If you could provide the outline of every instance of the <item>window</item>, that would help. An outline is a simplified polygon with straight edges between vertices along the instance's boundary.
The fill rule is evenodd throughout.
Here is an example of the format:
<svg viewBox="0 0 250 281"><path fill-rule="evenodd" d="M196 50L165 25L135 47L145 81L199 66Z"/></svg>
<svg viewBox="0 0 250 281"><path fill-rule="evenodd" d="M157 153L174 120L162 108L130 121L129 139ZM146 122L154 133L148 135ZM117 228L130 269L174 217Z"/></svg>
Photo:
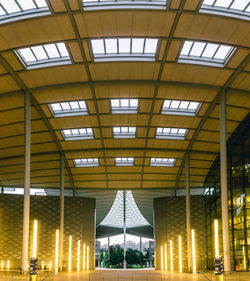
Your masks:
<svg viewBox="0 0 250 281"><path fill-rule="evenodd" d="M161 139L171 139L184 140L188 131L187 129L175 128L157 128L156 133L156 138Z"/></svg>
<svg viewBox="0 0 250 281"><path fill-rule="evenodd" d="M65 44L61 42L62 43L49 44L33 46L34 47L29 47L16 50L16 53L24 65L27 69L31 69L52 66L66 64L70 64L71 62L68 51Z"/></svg>
<svg viewBox="0 0 250 281"><path fill-rule="evenodd" d="M107 1L103 0L82 0L83 4L84 10L111 9L166 9L166 6L167 0L143 0L139 1L127 0L111 0Z"/></svg>
<svg viewBox="0 0 250 281"><path fill-rule="evenodd" d="M112 99L111 102L112 113L125 113L123 114L130 113L137 113L138 107L138 99Z"/></svg>
<svg viewBox="0 0 250 281"><path fill-rule="evenodd" d="M21 19L28 18L50 14L50 11L47 4L45 0L0 0L0 23L4 23L13 21Z"/></svg>
<svg viewBox="0 0 250 281"><path fill-rule="evenodd" d="M99 163L98 158L85 158L81 159L75 159L73 160L75 167L94 167L99 166Z"/></svg>
<svg viewBox="0 0 250 281"><path fill-rule="evenodd" d="M135 138L136 136L136 127L113 127L113 132L114 138Z"/></svg>
<svg viewBox="0 0 250 281"><path fill-rule="evenodd" d="M150 166L158 166L173 167L175 164L176 160L172 158L151 158L150 162Z"/></svg>
<svg viewBox="0 0 250 281"><path fill-rule="evenodd" d="M24 193L24 189L22 188L8 187L4 187L4 192L2 193L6 194L23 195ZM37 188L39 189L34 188L30 188L30 195L36 195L43 196L47 196L47 195L44 189Z"/></svg>
<svg viewBox="0 0 250 281"><path fill-rule="evenodd" d="M197 64L214 66L219 67L223 67L231 56L235 50L235 48L231 46L227 45L218 44L205 42L191 41L185 41L180 54L178 62L185 63L192 63Z"/></svg>
<svg viewBox="0 0 250 281"><path fill-rule="evenodd" d="M63 136L65 140L76 140L89 139L94 139L93 132L92 128L76 128L74 129L66 129L61 131Z"/></svg>
<svg viewBox="0 0 250 281"><path fill-rule="evenodd" d="M116 166L133 166L134 164L134 158L128 158L124 157L122 158L115 158Z"/></svg>
<svg viewBox="0 0 250 281"><path fill-rule="evenodd" d="M55 118L56 117L72 116L79 115L84 115L88 114L86 104L84 100L80 100L78 101L69 101L65 102L53 103L49 104L49 107L53 114Z"/></svg>
<svg viewBox="0 0 250 281"><path fill-rule="evenodd" d="M197 113L199 109L201 104L198 102L185 101L175 100L165 100L163 106L162 110L162 114L179 115L195 116Z"/></svg>
<svg viewBox="0 0 250 281"><path fill-rule="evenodd" d="M111 38L107 39L95 39L91 40L91 43L94 57L94 61L98 62L99 61L154 61L157 49L158 39L130 38Z"/></svg>
<svg viewBox="0 0 250 281"><path fill-rule="evenodd" d="M250 16L250 1L248 0L204 0L200 10L200 12L228 16L249 20Z"/></svg>

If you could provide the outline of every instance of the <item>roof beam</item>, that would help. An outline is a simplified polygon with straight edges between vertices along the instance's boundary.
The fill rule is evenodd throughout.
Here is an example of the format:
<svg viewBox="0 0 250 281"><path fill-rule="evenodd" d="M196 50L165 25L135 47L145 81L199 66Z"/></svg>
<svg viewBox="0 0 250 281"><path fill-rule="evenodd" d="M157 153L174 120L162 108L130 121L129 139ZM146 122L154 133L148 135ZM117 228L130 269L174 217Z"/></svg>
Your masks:
<svg viewBox="0 0 250 281"><path fill-rule="evenodd" d="M76 22L73 14L70 8L68 0L63 0L65 6L74 32L77 40L80 51L89 81L91 82L92 80L91 74L89 68L85 52L82 43ZM97 118L99 127L99 131L102 145L103 155L105 167L106 177L106 182L107 188L109 187L108 174L106 162L106 157L104 141L103 136L103 131L101 126L101 122L98 105L97 104L97 100L95 90L93 86L92 85L90 86L92 95L94 102L96 113Z"/></svg>
<svg viewBox="0 0 250 281"><path fill-rule="evenodd" d="M189 154L196 140L199 133L215 107L218 102L219 104L220 97L223 91L227 91L228 88L238 76L241 72L248 64L250 61L250 54L248 54L243 60L237 68L228 79L221 90L218 93L215 97L212 102L203 116L190 141L184 156L177 175L175 187L178 188L178 186L182 173L184 166L184 160L186 155Z"/></svg>
<svg viewBox="0 0 250 281"><path fill-rule="evenodd" d="M163 71L164 69L165 63L170 47L171 46L175 31L182 13L182 11L186 2L186 0L182 0L179 7L174 19L169 36L163 56L162 62L161 62L157 80L158 82L161 80ZM148 144L148 139L152 120L155 103L158 93L159 87L160 86L156 85L151 105L150 114L148 122L148 128L147 126L145 145L141 175L140 185L142 189L143 188L144 174L144 170L146 153Z"/></svg>
<svg viewBox="0 0 250 281"><path fill-rule="evenodd" d="M205 89L212 89L217 91L222 90L223 86L217 86L210 84L205 84L189 82L173 81L167 81L147 80L101 80L97 81L85 82L61 83L31 88L28 88L28 92L37 93L40 91L55 89L65 88L78 87L102 86L125 85L145 85L160 86L164 86L189 87ZM0 99L7 96L11 96L23 94L22 90L17 91L13 91L2 93L0 95ZM228 92L232 92L250 95L250 91L241 89L232 88L228 87L227 90Z"/></svg>
<svg viewBox="0 0 250 281"><path fill-rule="evenodd" d="M10 74L14 80L21 89L23 93L27 93L31 96L31 100L34 106L43 120L46 126L50 132L54 141L55 142L58 149L63 156L64 156L65 164L68 174L72 182L73 193L74 191L74 183L72 174L64 153L64 152L58 139L51 125L46 116L37 102L35 98L22 80L16 73L15 71L9 63L0 54L0 63Z"/></svg>

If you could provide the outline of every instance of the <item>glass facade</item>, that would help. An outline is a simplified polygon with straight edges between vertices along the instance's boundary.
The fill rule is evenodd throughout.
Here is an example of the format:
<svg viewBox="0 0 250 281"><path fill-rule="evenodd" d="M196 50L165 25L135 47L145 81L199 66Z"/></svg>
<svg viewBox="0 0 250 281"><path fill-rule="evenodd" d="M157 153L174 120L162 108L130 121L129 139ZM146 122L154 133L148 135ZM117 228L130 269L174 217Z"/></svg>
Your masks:
<svg viewBox="0 0 250 281"><path fill-rule="evenodd" d="M250 184L249 186L250 178L250 114L248 114L227 142L228 162L227 168L228 172L228 195L229 217L230 241L230 249L232 269L240 271L246 270L250 270ZM205 199L205 212L207 243L207 267L211 270L213 267L215 254L214 227L214 219L219 219L219 244L220 256L223 256L221 217L220 181L220 160L218 156L214 162L206 178L205 185L205 190L206 194Z"/></svg>

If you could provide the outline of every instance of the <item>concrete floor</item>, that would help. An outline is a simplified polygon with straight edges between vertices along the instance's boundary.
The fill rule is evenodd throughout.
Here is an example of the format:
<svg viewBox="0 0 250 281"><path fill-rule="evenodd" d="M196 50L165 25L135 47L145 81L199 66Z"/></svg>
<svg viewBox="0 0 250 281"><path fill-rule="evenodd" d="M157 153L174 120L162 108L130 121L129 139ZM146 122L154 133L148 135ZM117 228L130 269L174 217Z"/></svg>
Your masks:
<svg viewBox="0 0 250 281"><path fill-rule="evenodd" d="M202 281L209 280L200 274L195 275L186 273L165 272L152 270L97 270L93 271L89 271L88 273L79 272L81 273L60 273L55 277L55 281L191 281L193 280L198 281ZM215 276L213 272L207 272L206 275L210 280L217 281L223 280L224 281L250 281L250 272L246 273L242 272L234 272L230 275L220 276Z"/></svg>

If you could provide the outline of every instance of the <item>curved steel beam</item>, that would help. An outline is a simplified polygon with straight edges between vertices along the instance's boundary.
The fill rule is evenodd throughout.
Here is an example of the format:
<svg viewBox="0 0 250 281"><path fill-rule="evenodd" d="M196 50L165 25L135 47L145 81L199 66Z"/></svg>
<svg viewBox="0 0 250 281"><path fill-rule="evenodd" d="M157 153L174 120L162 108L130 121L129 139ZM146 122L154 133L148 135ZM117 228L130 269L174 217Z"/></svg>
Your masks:
<svg viewBox="0 0 250 281"><path fill-rule="evenodd" d="M22 94L27 93L31 96L31 100L33 105L34 106L44 122L50 133L58 149L64 158L65 164L67 171L68 175L70 178L72 182L72 186L73 192L74 193L75 188L72 174L63 150L59 141L51 125L46 116L37 102L35 98L22 80L16 73L10 64L0 55L0 63L10 74L19 87L22 89Z"/></svg>
<svg viewBox="0 0 250 281"><path fill-rule="evenodd" d="M205 113L202 118L191 139L187 148L178 172L176 180L175 188L178 188L178 184L184 167L184 160L186 156L186 155L190 153L194 143L201 129L205 123L211 113L220 99L220 97L223 91L227 91L228 88L233 82L241 72L248 64L250 61L250 54L248 54L245 58L240 64L237 68L228 79L221 90L218 93L215 97Z"/></svg>

